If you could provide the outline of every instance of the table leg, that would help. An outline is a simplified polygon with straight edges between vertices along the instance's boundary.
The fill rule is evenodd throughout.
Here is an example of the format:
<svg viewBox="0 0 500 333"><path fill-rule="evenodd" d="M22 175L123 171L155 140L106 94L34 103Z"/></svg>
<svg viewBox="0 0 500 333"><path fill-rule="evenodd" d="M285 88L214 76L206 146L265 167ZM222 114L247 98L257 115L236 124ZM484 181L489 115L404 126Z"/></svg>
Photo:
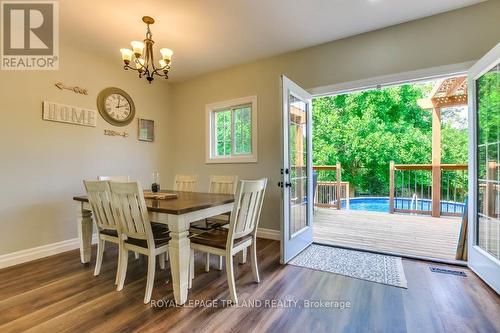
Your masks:
<svg viewBox="0 0 500 333"><path fill-rule="evenodd" d="M181 215L168 215L168 223L171 239L169 242L169 253L173 286L174 296L175 300L178 305L181 305L185 303L187 299L189 279L190 247L190 241L188 237L189 223L186 218Z"/></svg>
<svg viewBox="0 0 500 333"><path fill-rule="evenodd" d="M82 204L78 204L77 211L77 227L79 240L80 250L81 263L86 263L90 262L91 258L91 248L93 228L92 219L92 214L90 210L84 209Z"/></svg>

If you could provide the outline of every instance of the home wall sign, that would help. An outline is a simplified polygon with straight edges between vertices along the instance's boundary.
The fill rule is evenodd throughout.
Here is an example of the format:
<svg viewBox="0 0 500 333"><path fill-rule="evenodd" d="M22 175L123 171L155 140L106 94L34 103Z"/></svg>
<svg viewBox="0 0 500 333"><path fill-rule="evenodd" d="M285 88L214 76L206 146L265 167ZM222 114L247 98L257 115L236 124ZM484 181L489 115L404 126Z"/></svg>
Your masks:
<svg viewBox="0 0 500 333"><path fill-rule="evenodd" d="M83 108L75 106L66 105L52 102L44 101L43 104L42 120L52 121L84 126L96 127L97 111Z"/></svg>
<svg viewBox="0 0 500 333"><path fill-rule="evenodd" d="M55 86L61 90L69 90L74 92L78 94L87 95L88 95L88 91L87 89L76 86L69 86L63 85L65 84L61 82L57 82L56 84L55 82Z"/></svg>

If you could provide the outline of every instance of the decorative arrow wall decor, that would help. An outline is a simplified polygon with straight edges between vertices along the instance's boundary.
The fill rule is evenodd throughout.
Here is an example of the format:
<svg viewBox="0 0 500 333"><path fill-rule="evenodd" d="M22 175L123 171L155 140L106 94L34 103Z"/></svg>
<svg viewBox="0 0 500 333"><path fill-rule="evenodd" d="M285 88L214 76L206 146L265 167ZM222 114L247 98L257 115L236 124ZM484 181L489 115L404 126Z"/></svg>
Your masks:
<svg viewBox="0 0 500 333"><path fill-rule="evenodd" d="M78 94L87 95L88 95L88 93L87 89L76 86L67 86L62 83L63 82L58 82L54 84L56 85L55 86L61 90L69 90L74 92Z"/></svg>

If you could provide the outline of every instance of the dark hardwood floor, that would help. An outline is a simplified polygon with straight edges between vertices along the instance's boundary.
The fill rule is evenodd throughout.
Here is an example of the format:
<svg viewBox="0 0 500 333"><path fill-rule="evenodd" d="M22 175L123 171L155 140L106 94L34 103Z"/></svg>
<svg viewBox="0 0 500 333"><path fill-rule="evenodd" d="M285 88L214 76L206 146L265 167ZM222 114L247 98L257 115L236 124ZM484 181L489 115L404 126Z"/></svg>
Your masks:
<svg viewBox="0 0 500 333"><path fill-rule="evenodd" d="M196 255L196 276L188 297L194 307L166 307L173 298L169 269L162 271L158 269L152 298L160 307L142 304L144 292L147 261L130 259L125 287L122 292L115 292L116 249L113 244L107 247L100 277L93 277L93 265L80 265L78 251L72 251L18 266L0 270L0 332L129 332L133 331L152 332L334 332L500 332L500 297L468 269L452 267L467 272L467 278L430 272L429 265L438 265L425 262L408 260L403 261L408 284L407 290L323 272L279 264L279 242L259 239L258 250L261 284L253 283L249 263L236 266L236 284L241 307L222 307L222 301L229 299L225 273L214 269L208 273L204 273L203 256ZM350 308L303 308L305 300L342 301L350 302ZM270 307L265 300L298 300L297 307L281 308ZM195 306L194 301L218 300L217 306ZM244 307L254 300L262 301L260 308Z"/></svg>

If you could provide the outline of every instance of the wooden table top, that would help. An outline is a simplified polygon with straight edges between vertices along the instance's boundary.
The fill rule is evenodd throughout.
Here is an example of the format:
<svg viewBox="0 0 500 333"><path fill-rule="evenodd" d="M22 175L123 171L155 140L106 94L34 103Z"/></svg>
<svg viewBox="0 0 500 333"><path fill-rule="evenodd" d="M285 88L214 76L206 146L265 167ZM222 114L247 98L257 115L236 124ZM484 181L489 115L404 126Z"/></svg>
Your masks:
<svg viewBox="0 0 500 333"><path fill-rule="evenodd" d="M179 215L199 210L234 202L234 195L220 194L209 193L191 192L169 191L160 191L164 193L176 193L178 198L172 199L145 199L148 211L164 213L168 214ZM88 199L86 195L80 195L73 197L73 200L83 202L88 202Z"/></svg>

